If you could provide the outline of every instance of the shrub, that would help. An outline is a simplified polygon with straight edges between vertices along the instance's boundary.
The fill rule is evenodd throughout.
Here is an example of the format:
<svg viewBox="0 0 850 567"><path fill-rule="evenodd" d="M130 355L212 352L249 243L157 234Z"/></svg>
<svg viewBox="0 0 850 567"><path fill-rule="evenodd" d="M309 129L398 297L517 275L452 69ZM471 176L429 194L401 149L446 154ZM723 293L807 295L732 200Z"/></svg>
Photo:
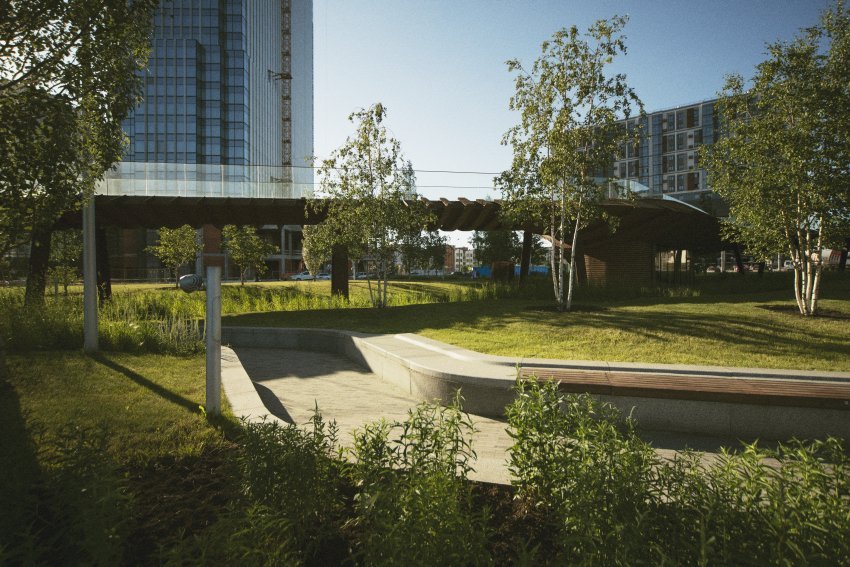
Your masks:
<svg viewBox="0 0 850 567"><path fill-rule="evenodd" d="M245 423L241 446L240 466L245 493L253 503L275 511L288 525L289 533L303 560L313 559L340 548L342 536L340 531L344 509L345 463L339 456L336 425L324 422L317 408L306 431L293 424L283 425L275 421L265 421L258 423Z"/></svg>
<svg viewBox="0 0 850 567"><path fill-rule="evenodd" d="M534 379L517 381L517 398L507 410L513 445L510 452L510 464L519 496L545 513L548 523L558 531L558 562L570 564L742 564L765 565L790 564L850 565L850 460L842 440L832 439L806 444L794 441L769 451L750 444L737 453L724 450L718 458L708 461L696 452L683 452L669 461L662 460L638 436L630 419L624 419L616 409L587 395L561 395L555 381L539 382Z"/></svg>
<svg viewBox="0 0 850 567"><path fill-rule="evenodd" d="M466 476L471 470L470 460L475 456L468 438L473 432L472 423L457 403L447 408L424 404L411 411L406 421L392 424L383 421L372 424L356 432L352 455L355 462L352 473L359 492L355 495L356 523L358 530L359 555L367 565L472 565L490 563L487 545L486 510L474 511Z"/></svg>
<svg viewBox="0 0 850 567"><path fill-rule="evenodd" d="M557 381L518 380L516 387L517 398L507 410L510 433L515 442L510 451L510 468L520 497L528 499L534 506L545 510L554 527L560 534L560 553L563 558L594 564L619 564L633 561L642 555L639 549L645 545L642 537L652 498L651 473L656 461L654 451L638 437L630 420L622 420L613 406L597 402L589 396L560 395Z"/></svg>

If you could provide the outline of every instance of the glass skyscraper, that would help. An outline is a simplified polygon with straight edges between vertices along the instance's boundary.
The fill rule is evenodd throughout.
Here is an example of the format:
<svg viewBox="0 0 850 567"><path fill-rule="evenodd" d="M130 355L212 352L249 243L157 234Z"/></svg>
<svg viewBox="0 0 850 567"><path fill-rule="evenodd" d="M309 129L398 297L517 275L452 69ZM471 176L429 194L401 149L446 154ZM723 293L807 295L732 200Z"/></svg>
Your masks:
<svg viewBox="0 0 850 567"><path fill-rule="evenodd" d="M306 180L313 142L312 119L312 1L305 0L164 0L155 16L149 67L144 74L144 101L125 122L124 127L130 139L124 162L295 167L294 180Z"/></svg>
<svg viewBox="0 0 850 567"><path fill-rule="evenodd" d="M299 198L311 194L313 182L313 61L312 0L163 0L154 17L148 68L143 73L143 100L122 125L130 141L122 162L107 174L97 193L103 195L165 197ZM155 230L134 229L114 232L109 245L117 278L146 279L159 276L159 261L142 251L157 239ZM300 227L277 226L263 227L268 240L281 243L281 253L269 258L273 276L300 267ZM204 253L197 259L196 271L207 265L223 265L227 277L229 266L227 256L220 251L220 230L207 224L197 233L204 242Z"/></svg>

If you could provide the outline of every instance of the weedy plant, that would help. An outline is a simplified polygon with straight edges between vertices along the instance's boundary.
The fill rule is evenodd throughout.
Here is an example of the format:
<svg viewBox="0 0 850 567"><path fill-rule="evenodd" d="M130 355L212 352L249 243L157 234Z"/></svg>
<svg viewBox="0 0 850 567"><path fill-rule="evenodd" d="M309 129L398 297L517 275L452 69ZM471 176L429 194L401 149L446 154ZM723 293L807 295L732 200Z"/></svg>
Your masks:
<svg viewBox="0 0 850 567"><path fill-rule="evenodd" d="M106 455L108 432L103 428L82 428L70 423L45 440L46 433L35 423L31 433L39 437L37 458L41 469L23 494L0 494L4 497L19 498L29 503L11 534L3 534L12 543L6 548L0 547L0 564L48 564L60 557L66 564L85 564L108 565L122 563L131 501L124 482L116 473L117 467Z"/></svg>
<svg viewBox="0 0 850 567"><path fill-rule="evenodd" d="M354 438L352 475L357 487L355 498L355 525L358 535L358 555L366 565L466 565L489 564L487 522L488 510L473 510L469 484L465 481L475 455L469 440L474 430L470 417L461 411L459 398L448 408L423 403L410 412L406 421L391 424L382 421L371 424L356 432Z"/></svg>
<svg viewBox="0 0 850 567"><path fill-rule="evenodd" d="M273 514L286 521L293 541L302 560L311 561L324 557L328 562L334 562L327 554L344 547L344 539L340 531L344 509L345 464L337 446L337 428L334 422L325 423L317 407L306 430L293 424L283 425L275 420L256 423L244 422L244 434L241 441L242 450L239 463L245 492L252 502L264 507L265 513L257 512L259 520Z"/></svg>
<svg viewBox="0 0 850 567"><path fill-rule="evenodd" d="M531 379L516 382L517 398L507 410L513 444L510 453L510 467L519 496L545 512L551 526L558 531L557 563L622 565L631 564L742 564L765 565L793 564L850 565L850 462L844 442L833 438L808 444L795 441L770 451L748 444L739 452L724 451L715 461L704 460L699 453L685 452L668 461L657 457L650 446L639 438L632 422L612 406L585 395L562 395L556 382Z"/></svg>

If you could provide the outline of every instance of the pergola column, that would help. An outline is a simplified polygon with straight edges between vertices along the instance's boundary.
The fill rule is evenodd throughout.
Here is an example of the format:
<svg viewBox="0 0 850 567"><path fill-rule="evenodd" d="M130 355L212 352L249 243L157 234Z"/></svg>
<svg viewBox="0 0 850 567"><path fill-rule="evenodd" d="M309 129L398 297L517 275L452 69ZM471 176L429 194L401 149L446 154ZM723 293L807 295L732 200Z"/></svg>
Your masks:
<svg viewBox="0 0 850 567"><path fill-rule="evenodd" d="M96 243L95 196L93 194L83 206L82 224L83 228L83 262L84 326L84 352L93 353L99 351L98 338L98 321Z"/></svg>

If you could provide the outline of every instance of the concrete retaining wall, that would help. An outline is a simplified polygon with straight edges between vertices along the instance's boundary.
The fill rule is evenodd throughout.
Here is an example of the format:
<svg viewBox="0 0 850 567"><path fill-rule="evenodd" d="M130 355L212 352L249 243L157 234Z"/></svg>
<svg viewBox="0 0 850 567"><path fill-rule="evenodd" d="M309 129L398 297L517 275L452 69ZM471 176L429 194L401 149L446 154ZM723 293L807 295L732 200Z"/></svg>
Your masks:
<svg viewBox="0 0 850 567"><path fill-rule="evenodd" d="M513 387L517 370L502 357L490 357L457 349L468 356L436 354L431 350L406 343L394 337L381 337L337 330L268 328L224 327L222 331L222 343L238 347L273 348L332 353L345 356L402 390L423 401L451 403L458 389L462 392L464 411L487 417L504 417L504 408L514 399ZM595 397L617 406L624 414L631 414L642 429L702 434L728 438L785 440L791 438L821 438L831 435L850 439L850 411L831 409L644 397L599 395Z"/></svg>

